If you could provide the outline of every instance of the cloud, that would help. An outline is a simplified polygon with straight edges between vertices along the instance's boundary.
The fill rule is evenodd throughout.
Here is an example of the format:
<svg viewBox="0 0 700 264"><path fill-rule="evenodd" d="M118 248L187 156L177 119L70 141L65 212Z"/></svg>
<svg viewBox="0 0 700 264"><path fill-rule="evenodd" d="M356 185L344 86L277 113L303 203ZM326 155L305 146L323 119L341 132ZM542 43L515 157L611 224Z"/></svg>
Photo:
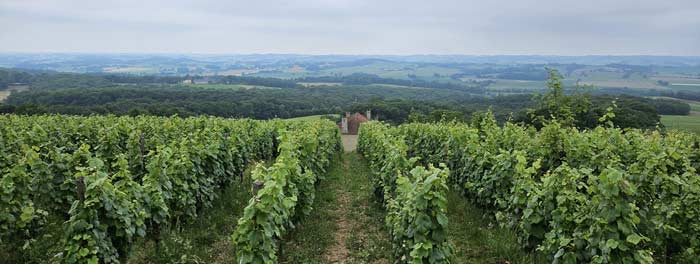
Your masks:
<svg viewBox="0 0 700 264"><path fill-rule="evenodd" d="M700 55L700 1L690 0L663 1L631 0L608 1L604 0L577 1L533 0L508 1L442 0L427 1L409 0L400 1L358 0L292 0L226 1L220 0L174 1L123 0L117 1L73 0L5 0L0 3L0 51L132 52L237 53L377 54L564 54L569 55L604 54Z"/></svg>

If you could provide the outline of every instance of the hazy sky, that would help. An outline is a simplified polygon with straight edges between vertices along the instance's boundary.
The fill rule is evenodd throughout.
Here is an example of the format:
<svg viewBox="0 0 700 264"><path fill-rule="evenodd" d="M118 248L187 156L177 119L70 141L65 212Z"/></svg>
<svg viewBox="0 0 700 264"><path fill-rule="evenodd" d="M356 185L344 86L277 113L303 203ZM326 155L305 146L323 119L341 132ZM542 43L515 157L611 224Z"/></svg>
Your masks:
<svg viewBox="0 0 700 264"><path fill-rule="evenodd" d="M189 1L167 0L150 1L146 0L0 0L0 52L139 52L206 53L289 53L322 54L538 54L573 55L605 54L624 55L700 55L700 0L478 0L391 0L304 0L300 1L238 0L205 0Z"/></svg>

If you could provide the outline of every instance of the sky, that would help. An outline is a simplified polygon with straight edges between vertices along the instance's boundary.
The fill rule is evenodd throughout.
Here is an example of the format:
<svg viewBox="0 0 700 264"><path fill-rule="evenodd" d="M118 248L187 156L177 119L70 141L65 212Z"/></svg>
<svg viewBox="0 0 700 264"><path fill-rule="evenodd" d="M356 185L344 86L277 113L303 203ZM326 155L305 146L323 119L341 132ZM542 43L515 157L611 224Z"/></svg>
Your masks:
<svg viewBox="0 0 700 264"><path fill-rule="evenodd" d="M177 53L200 53L233 54L262 53L403 55L416 54L520 55L700 55L700 0L478 0L295 0L204 0L190 1L168 0L0 0L0 52Z"/></svg>

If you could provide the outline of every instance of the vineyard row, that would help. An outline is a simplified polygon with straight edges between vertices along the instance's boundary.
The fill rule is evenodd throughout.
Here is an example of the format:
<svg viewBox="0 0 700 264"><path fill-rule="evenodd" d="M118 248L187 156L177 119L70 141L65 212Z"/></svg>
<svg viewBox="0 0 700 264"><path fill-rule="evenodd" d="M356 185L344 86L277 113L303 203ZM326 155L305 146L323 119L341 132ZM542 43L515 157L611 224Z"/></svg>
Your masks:
<svg viewBox="0 0 700 264"><path fill-rule="evenodd" d="M403 153L422 164L446 164L450 172L449 183L478 205L491 210L501 225L515 229L524 248L541 252L557 263L695 263L700 257L700 181L697 170L700 166L700 153L697 135L671 132L665 135L655 131L627 130L600 127L592 130L580 131L574 128L565 128L554 123L537 130L508 123L499 127L491 117L486 117L471 126L456 124L407 124L392 129L376 123L363 126L361 137L390 138L401 146L399 151L372 154L395 160L406 160Z"/></svg>
<svg viewBox="0 0 700 264"><path fill-rule="evenodd" d="M399 263L448 263L453 250L447 239L447 228L448 224L447 213L447 178L450 171L442 165L439 169L431 165L425 167L416 165L416 159L407 159L407 146L400 137L396 137L390 132L393 128L381 123L372 122L362 125L358 142L358 151L368 160L370 168L374 175L373 180L376 196L382 200L388 212L385 221L391 233L394 259Z"/></svg>
<svg viewBox="0 0 700 264"><path fill-rule="evenodd" d="M317 173L322 173L332 155L340 149L340 140L334 125L329 122L298 122L235 120L208 117L186 118L135 117L0 116L0 240L3 244L20 251L44 246L43 256L34 256L48 262L77 263L113 263L124 262L136 237L158 239L161 230L193 220L216 199L218 191L240 179L251 161L277 160L271 168L258 167L253 174L264 186L251 201L259 199L276 185L282 186L282 194L290 199L275 200L273 207L285 207L307 212L313 199L313 186L305 183L315 181ZM51 232L59 224L61 233ZM246 217L256 209L246 209ZM266 239L279 237L266 233ZM247 233L238 229L235 234Z"/></svg>

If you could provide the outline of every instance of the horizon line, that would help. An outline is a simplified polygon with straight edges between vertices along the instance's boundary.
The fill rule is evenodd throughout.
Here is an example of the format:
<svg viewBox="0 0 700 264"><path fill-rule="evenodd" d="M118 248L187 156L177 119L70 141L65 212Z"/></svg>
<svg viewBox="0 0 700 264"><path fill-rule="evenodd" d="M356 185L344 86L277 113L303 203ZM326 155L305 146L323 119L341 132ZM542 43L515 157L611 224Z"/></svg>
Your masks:
<svg viewBox="0 0 700 264"><path fill-rule="evenodd" d="M467 57L496 57L500 56L511 57L671 57L694 58L700 58L700 54L696 55L681 55L659 54L578 54L580 55L564 54L518 53L503 53L481 54L457 53L419 53L401 54L379 53L373 54L351 53L303 53L271 52L235 53L211 52L120 52L98 51L0 51L0 54L60 54L83 55L197 55L220 56L248 56L252 55L283 56L327 56L370 57L374 56L391 57L404 57L423 56L446 57L462 56Z"/></svg>

